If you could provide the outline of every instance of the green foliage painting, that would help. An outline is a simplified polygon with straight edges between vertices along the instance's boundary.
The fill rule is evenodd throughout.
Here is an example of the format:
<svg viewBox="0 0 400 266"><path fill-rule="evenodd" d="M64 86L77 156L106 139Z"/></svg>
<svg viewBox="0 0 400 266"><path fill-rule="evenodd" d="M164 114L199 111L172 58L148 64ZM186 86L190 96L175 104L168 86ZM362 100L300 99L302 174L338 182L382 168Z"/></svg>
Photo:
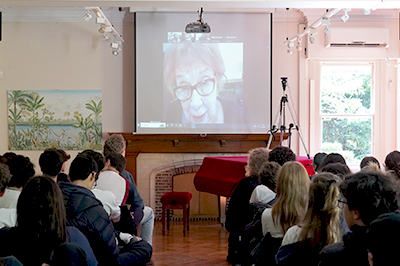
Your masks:
<svg viewBox="0 0 400 266"><path fill-rule="evenodd" d="M12 90L8 92L8 124L9 150L41 150L51 147L55 147L66 150L102 149L102 106L101 91L28 91Z"/></svg>

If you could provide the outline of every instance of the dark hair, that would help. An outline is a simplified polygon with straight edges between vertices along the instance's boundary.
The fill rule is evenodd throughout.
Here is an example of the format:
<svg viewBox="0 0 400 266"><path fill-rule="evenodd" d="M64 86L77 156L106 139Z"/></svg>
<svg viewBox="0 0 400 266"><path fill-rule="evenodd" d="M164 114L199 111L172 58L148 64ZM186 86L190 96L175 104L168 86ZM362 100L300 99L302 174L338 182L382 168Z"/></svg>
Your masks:
<svg viewBox="0 0 400 266"><path fill-rule="evenodd" d="M380 170L380 165L378 160L375 157L371 156L366 156L361 160L360 165L360 169L364 169L362 168L369 166L371 162L372 163L373 163L377 165Z"/></svg>
<svg viewBox="0 0 400 266"><path fill-rule="evenodd" d="M366 237L366 242L368 250L373 256L373 266L380 266L393 265L393 262L397 259L398 245L398 240L400 237L400 211L394 211L396 212L386 213L381 215L371 223L368 229Z"/></svg>
<svg viewBox="0 0 400 266"><path fill-rule="evenodd" d="M358 210L360 214L360 217L364 224L368 225L381 214L397 210L399 207L399 182L392 176L379 171L368 170L364 170L357 173L347 176L340 186L341 192L346 199L349 210Z"/></svg>
<svg viewBox="0 0 400 266"><path fill-rule="evenodd" d="M2 155L4 157L5 161L5 162L10 159L16 156L17 156L17 154L13 152L7 152Z"/></svg>
<svg viewBox="0 0 400 266"><path fill-rule="evenodd" d="M276 186L276 178L278 170L282 167L277 163L275 162L265 162L265 163L261 165L258 175L260 180L260 183L264 185L273 190L275 190Z"/></svg>
<svg viewBox="0 0 400 266"><path fill-rule="evenodd" d="M343 179L345 175L351 174L351 170L350 169L346 164L338 163L331 163L323 167L321 171L324 172L328 172L338 176L339 177Z"/></svg>
<svg viewBox="0 0 400 266"><path fill-rule="evenodd" d="M102 153L98 152L97 152L93 150L87 149L89 150L85 150L79 154L82 155L86 155L93 159L96 163L98 167L98 169L97 173L101 172L101 170L103 170L105 166L106 161Z"/></svg>
<svg viewBox="0 0 400 266"><path fill-rule="evenodd" d="M69 176L71 181L72 182L76 180L86 180L89 176L93 172L97 173L98 169L96 162L90 157L86 155L80 155L78 154L74 160L72 162L70 166L69 172Z"/></svg>
<svg viewBox="0 0 400 266"><path fill-rule="evenodd" d="M39 163L42 173L54 177L58 175L61 172L62 166L65 160L63 155L58 150L54 148L49 148L51 149L47 149L40 155L39 159Z"/></svg>
<svg viewBox="0 0 400 266"><path fill-rule="evenodd" d="M327 155L325 152L318 152L320 153L316 153L313 159L313 163L315 171L317 172L321 171L321 167L320 169L321 164Z"/></svg>
<svg viewBox="0 0 400 266"><path fill-rule="evenodd" d="M385 159L385 166L388 170L392 170L397 166L400 164L400 152L396 150L394 151L393 151L388 154L387 155Z"/></svg>
<svg viewBox="0 0 400 266"><path fill-rule="evenodd" d="M48 177L42 176L37 176L31 179L30 179L20 194L17 205L17 227L24 231L25 237L40 247L43 251L50 252L53 248L66 241L67 239L66 222L67 224L66 212L62 192L56 183Z"/></svg>
<svg viewBox="0 0 400 266"><path fill-rule="evenodd" d="M126 159L122 154L111 152L106 155L105 159L110 161L110 165L120 172L120 173L125 170L126 164Z"/></svg>
<svg viewBox="0 0 400 266"><path fill-rule="evenodd" d="M9 167L9 169L12 176L9 185L11 187L23 188L25 185L31 177L35 175L35 171L34 166L31 162L29 158L22 155L17 155L7 160L7 164Z"/></svg>
<svg viewBox="0 0 400 266"><path fill-rule="evenodd" d="M0 193L3 193L6 188L8 185L11 179L11 175L9 169L9 168L6 164L2 163L0 163Z"/></svg>
<svg viewBox="0 0 400 266"><path fill-rule="evenodd" d="M321 169L325 166L331 163L339 163L346 164L346 162L344 158L341 154L337 153L329 153L324 159L320 166Z"/></svg>
<svg viewBox="0 0 400 266"><path fill-rule="evenodd" d="M276 162L282 166L285 162L292 161L296 161L296 156L295 154L290 148L282 146L276 146L276 147L272 149L269 153L269 161L272 162Z"/></svg>

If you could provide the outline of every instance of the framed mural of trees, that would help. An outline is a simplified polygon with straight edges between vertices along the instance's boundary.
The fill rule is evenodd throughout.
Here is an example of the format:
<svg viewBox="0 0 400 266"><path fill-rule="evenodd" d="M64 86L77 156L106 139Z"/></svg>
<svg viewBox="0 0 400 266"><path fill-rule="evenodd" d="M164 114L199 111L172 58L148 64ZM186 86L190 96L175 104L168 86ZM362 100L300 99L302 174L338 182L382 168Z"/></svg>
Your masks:
<svg viewBox="0 0 400 266"><path fill-rule="evenodd" d="M78 150L89 149L102 150L102 102L101 91L42 91L8 90L8 124L9 150L42 150L46 148L53 147L68 150Z"/></svg>

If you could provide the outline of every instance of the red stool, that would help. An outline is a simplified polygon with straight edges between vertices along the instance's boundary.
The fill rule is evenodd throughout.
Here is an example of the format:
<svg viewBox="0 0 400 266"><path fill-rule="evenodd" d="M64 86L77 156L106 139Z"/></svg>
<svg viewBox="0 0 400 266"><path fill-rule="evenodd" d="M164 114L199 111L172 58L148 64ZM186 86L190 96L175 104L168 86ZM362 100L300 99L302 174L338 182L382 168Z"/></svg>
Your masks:
<svg viewBox="0 0 400 266"><path fill-rule="evenodd" d="M162 209L162 223L163 225L162 230L162 234L165 235L165 226L169 231L170 213L170 209L183 209L183 231L184 237L189 229L189 221L190 201L193 195L189 192L167 192L161 197Z"/></svg>

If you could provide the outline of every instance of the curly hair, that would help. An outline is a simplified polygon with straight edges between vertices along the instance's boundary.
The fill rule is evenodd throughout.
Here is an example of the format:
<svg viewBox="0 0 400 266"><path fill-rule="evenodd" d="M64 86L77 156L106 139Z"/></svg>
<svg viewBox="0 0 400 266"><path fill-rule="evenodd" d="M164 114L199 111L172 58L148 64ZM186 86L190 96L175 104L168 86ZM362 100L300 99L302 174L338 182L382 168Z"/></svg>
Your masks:
<svg viewBox="0 0 400 266"><path fill-rule="evenodd" d="M111 152L113 153L117 153L121 154L125 151L126 147L126 142L122 134L113 134L107 138L104 144L104 156L108 156L106 155Z"/></svg>
<svg viewBox="0 0 400 266"><path fill-rule="evenodd" d="M21 188L25 186L29 179L35 175L35 169L34 165L30 160L29 158L22 155L17 155L8 160L6 164L8 165L11 175L12 175L11 180L9 184L10 187L14 187Z"/></svg>
<svg viewBox="0 0 400 266"><path fill-rule="evenodd" d="M262 147L258 147L251 150L249 152L247 164L245 167L246 174L245 172L246 177L253 176L257 176L260 168L264 162L268 161L268 155L269 153L267 148Z"/></svg>
<svg viewBox="0 0 400 266"><path fill-rule="evenodd" d="M0 193L3 193L5 189L8 185L11 179L11 175L9 169L9 168L6 164L2 163L0 163Z"/></svg>
<svg viewBox="0 0 400 266"><path fill-rule="evenodd" d="M276 162L280 164L281 166L285 163L289 161L296 161L296 156L295 154L290 148L282 146L277 146L271 150L269 154L269 161L272 162Z"/></svg>

